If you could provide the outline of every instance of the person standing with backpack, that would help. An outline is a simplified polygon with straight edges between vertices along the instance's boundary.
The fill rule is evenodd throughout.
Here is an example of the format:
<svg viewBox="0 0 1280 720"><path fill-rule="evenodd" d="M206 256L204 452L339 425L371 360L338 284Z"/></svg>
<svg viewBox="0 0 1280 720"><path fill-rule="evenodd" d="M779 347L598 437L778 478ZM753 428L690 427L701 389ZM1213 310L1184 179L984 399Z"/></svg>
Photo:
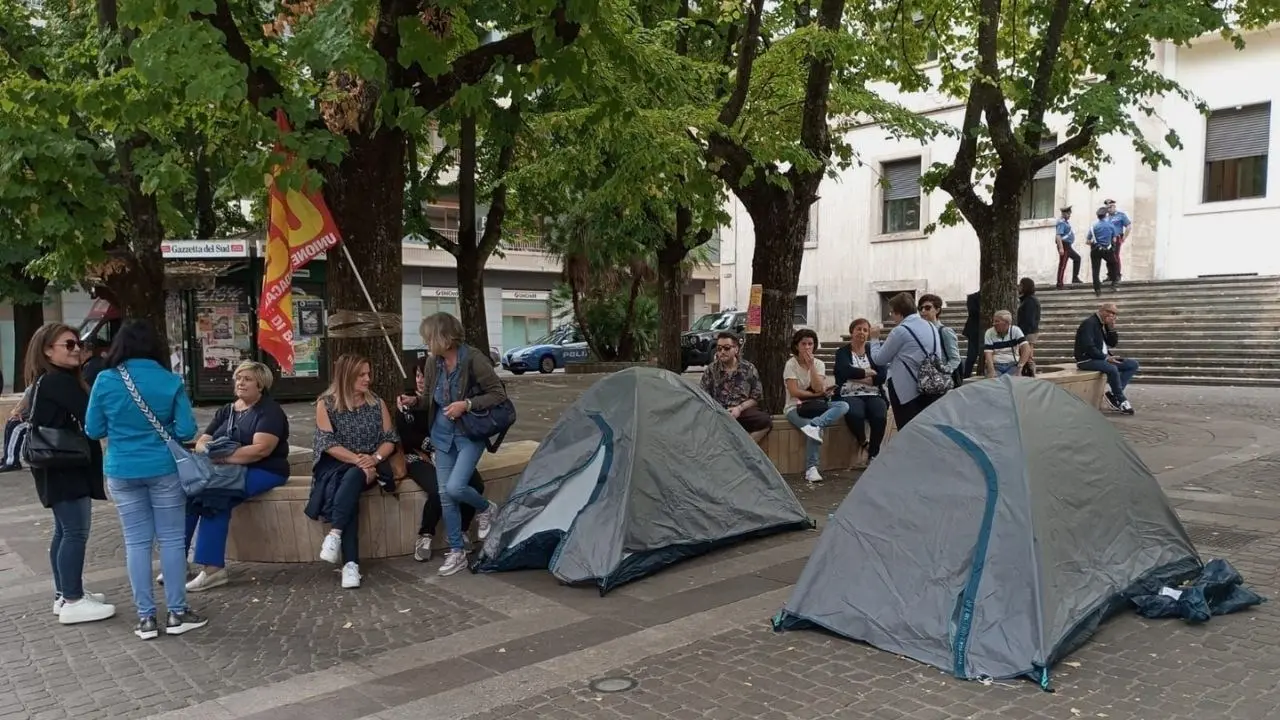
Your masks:
<svg viewBox="0 0 1280 720"><path fill-rule="evenodd" d="M917 312L912 296L904 292L893 296L889 301L890 318L897 324L882 343L872 347L872 361L875 365L887 368L887 389L896 426L900 431L916 416L952 387L953 382L942 363L943 344L936 327Z"/></svg>

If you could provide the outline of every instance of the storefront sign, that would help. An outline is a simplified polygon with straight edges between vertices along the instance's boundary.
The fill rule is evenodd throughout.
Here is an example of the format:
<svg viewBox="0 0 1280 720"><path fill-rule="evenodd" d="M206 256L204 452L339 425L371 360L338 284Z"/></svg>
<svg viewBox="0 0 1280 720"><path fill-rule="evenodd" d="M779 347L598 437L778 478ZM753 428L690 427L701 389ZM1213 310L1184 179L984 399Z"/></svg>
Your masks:
<svg viewBox="0 0 1280 720"><path fill-rule="evenodd" d="M448 298L454 298L458 297L458 290L455 288L435 288L423 287L421 291L421 297Z"/></svg>
<svg viewBox="0 0 1280 720"><path fill-rule="evenodd" d="M516 300L547 301L550 299L550 292L546 291L518 291L504 290L501 297L505 300Z"/></svg>
<svg viewBox="0 0 1280 720"><path fill-rule="evenodd" d="M761 330L762 300L762 285L758 284L753 284L750 289L745 332L748 334L759 334Z"/></svg>
<svg viewBox="0 0 1280 720"><path fill-rule="evenodd" d="M175 240L162 242L161 249L163 258L180 259L237 258L245 258L249 256L249 242L241 240Z"/></svg>

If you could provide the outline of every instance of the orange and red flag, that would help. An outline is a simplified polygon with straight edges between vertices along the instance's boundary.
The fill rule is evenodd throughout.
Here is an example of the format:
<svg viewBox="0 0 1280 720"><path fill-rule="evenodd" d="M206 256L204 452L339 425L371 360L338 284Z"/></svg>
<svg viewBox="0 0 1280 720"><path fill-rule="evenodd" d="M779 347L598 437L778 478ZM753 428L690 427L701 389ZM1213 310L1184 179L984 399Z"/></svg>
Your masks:
<svg viewBox="0 0 1280 720"><path fill-rule="evenodd" d="M284 166L276 166L267 180L269 199L269 222L265 252L266 260L258 316L258 345L275 359L284 373L291 374L294 368L292 281L293 272L304 266L317 256L336 246L342 240L321 193L307 188L282 190L276 183L276 179L283 170L294 162L294 156L277 143L276 151L285 154ZM288 133L291 128L282 110L277 110L276 121L282 133Z"/></svg>

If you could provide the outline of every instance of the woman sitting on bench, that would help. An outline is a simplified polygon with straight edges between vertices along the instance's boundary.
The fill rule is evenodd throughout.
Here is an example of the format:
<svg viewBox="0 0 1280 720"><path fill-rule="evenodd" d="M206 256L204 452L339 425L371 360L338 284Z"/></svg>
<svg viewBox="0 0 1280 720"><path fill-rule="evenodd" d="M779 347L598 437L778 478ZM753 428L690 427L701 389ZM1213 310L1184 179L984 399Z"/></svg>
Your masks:
<svg viewBox="0 0 1280 720"><path fill-rule="evenodd" d="M430 444L431 417L424 411L410 408L402 408L396 417L402 449L406 457L408 474L427 496L422 512L419 536L415 546L414 559L419 562L429 561L432 555L432 536L442 517L442 508L432 450ZM425 367L430 355L425 355L417 359L415 368L416 390L419 395L425 394ZM463 504L460 508L462 533L466 535L476 511L471 505ZM478 471L473 471L468 485L480 495L484 494L484 483Z"/></svg>

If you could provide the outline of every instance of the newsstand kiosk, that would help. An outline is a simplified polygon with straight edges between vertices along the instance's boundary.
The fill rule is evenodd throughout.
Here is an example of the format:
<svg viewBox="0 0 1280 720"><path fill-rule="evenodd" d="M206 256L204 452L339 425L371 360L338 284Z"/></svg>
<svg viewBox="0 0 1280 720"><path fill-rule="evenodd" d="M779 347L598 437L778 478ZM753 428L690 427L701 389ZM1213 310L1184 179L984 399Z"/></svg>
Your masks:
<svg viewBox="0 0 1280 720"><path fill-rule="evenodd" d="M182 376L194 404L222 403L234 399L233 371L240 362L251 359L266 363L277 375L270 394L279 401L314 399L329 385L325 255L321 255L293 274L294 373L283 375L276 361L257 346L257 307L265 263L260 242L249 239L181 240L164 242L166 323L172 370ZM93 290L94 302L80 329L81 339L106 347L122 322L119 310L103 288Z"/></svg>

